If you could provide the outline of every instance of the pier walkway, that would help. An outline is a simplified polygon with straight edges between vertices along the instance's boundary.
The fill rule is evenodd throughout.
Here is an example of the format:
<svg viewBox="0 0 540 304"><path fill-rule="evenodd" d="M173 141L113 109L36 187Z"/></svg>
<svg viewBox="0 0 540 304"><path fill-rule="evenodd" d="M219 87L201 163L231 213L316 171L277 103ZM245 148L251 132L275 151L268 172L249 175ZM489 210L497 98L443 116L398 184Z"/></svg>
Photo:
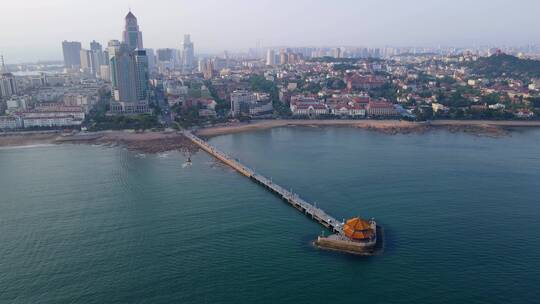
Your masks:
<svg viewBox="0 0 540 304"><path fill-rule="evenodd" d="M344 224L328 214L323 210L309 203L293 192L286 189L248 167L244 165L237 160L232 158L227 155L192 133L188 131L183 131L183 135L189 139L195 144L208 153L229 166L243 175L251 179L255 182L261 185L281 198L292 206L330 230L339 234L343 234L342 226Z"/></svg>

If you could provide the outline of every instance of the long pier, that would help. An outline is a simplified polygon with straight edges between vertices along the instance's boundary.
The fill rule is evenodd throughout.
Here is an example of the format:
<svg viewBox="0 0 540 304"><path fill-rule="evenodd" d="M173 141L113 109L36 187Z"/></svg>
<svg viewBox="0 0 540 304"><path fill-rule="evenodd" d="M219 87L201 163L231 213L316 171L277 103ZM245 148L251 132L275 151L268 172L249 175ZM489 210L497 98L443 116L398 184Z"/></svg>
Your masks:
<svg viewBox="0 0 540 304"><path fill-rule="evenodd" d="M195 144L208 153L248 178L264 187L281 198L295 208L328 229L339 234L343 234L343 224L328 214L323 210L309 203L296 194L275 183L271 180L260 174L224 153L189 131L184 131L183 134Z"/></svg>

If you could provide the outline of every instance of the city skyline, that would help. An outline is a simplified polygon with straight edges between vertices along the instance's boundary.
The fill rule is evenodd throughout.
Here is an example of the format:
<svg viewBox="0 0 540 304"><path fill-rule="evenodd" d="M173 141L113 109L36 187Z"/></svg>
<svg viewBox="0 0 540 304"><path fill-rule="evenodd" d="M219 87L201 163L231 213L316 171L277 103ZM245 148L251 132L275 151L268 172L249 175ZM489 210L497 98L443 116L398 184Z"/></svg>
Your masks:
<svg viewBox="0 0 540 304"><path fill-rule="evenodd" d="M112 3L101 1L88 2L77 1L78 13L63 9L73 5L73 1L60 0L44 1L29 0L22 3L5 3L3 9L6 13L0 21L0 26L16 30L0 32L0 51L9 63L62 59L62 53L57 44L63 41L80 41L85 45L94 40L103 43L122 36L123 15L131 8L145 32L145 46L151 48L172 48L181 49L184 35L189 33L202 53L215 53L225 51L242 51L257 46L387 46L448 46L469 47L479 45L518 45L535 44L540 33L534 22L534 11L540 8L540 3L528 0L517 1L516 6L528 8L520 11L520 18L507 15L508 2L479 0L473 5L463 0L451 2L418 0L405 2L391 1L380 3L370 0L361 2L344 0L334 3L313 2L303 0L292 3L265 0L254 3L245 0L188 2L184 1L154 1L150 3L143 1L117 1ZM46 32L35 31L38 23ZM28 6L35 8L29 12ZM484 13L489 6L489 14Z"/></svg>

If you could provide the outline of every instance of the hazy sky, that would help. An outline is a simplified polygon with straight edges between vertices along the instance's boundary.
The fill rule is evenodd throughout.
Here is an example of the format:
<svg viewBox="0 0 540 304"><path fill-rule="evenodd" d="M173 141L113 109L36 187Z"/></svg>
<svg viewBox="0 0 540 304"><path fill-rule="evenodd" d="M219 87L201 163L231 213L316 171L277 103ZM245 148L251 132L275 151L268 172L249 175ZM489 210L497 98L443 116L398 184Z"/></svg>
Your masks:
<svg viewBox="0 0 540 304"><path fill-rule="evenodd" d="M87 49L89 41L94 39L104 44L111 39L120 39L124 17L130 7L138 19L143 35L144 46L150 48L172 47L179 48L184 33L191 33L197 52L235 51L254 47L259 40L263 46L287 45L296 46L342 46L347 45L370 46L426 46L449 45L466 46L484 44L524 45L538 43L540 39L540 0L288 0L14 0L0 0L0 53L4 54L8 62L34 61L40 59L62 59L61 40L80 40Z"/></svg>

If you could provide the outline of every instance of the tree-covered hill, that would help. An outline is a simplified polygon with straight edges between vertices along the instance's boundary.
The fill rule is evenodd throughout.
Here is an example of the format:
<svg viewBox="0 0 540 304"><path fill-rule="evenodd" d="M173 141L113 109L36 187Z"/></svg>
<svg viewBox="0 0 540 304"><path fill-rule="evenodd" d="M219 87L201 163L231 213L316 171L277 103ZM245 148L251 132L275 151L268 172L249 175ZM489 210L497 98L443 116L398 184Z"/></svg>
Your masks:
<svg viewBox="0 0 540 304"><path fill-rule="evenodd" d="M484 57L480 58L476 61L468 63L467 66L471 69L473 73L483 76L490 77L513 76L530 78L531 77L540 77L540 61L527 59L522 59L506 54L496 54L489 57Z"/></svg>

